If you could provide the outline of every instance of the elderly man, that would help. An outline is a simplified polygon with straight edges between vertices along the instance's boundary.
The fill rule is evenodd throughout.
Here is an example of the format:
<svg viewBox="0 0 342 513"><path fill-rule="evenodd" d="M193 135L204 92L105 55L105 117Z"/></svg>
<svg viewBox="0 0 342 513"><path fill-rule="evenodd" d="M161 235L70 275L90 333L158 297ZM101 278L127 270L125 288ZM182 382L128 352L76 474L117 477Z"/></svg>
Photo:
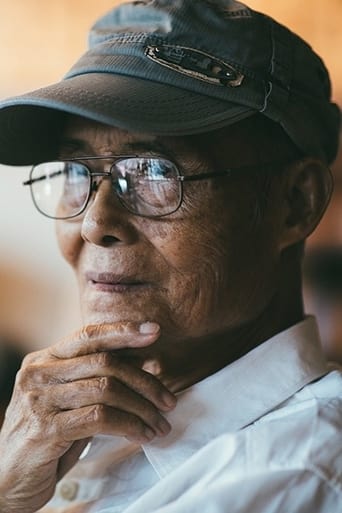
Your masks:
<svg viewBox="0 0 342 513"><path fill-rule="evenodd" d="M267 17L235 1L151 0L121 5L96 23L91 33L90 48L62 82L18 98L3 101L0 106L0 162L16 165L33 164L27 185L39 212L56 220L60 250L77 274L85 327L49 348L27 356L20 370L0 438L0 511L8 513L58 512L263 513L337 513L341 508L341 374L328 367L322 353L314 319L304 315L301 294L301 262L304 241L320 220L331 194L331 178L327 166L336 155L339 113L330 100L330 82L323 63L304 41Z"/></svg>

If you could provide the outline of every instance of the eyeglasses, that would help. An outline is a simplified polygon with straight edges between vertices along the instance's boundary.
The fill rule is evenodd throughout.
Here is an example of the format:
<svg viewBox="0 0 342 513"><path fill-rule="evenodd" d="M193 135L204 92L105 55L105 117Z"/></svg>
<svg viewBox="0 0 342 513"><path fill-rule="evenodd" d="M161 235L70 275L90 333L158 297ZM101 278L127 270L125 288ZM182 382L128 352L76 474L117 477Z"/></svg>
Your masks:
<svg viewBox="0 0 342 513"><path fill-rule="evenodd" d="M127 210L136 215L151 218L167 216L177 211L183 202L183 182L205 180L231 174L231 169L223 171L185 176L181 175L175 164L166 158L160 157L119 155L114 157L101 156L91 157L87 156L42 163L33 166L28 180L22 184L30 187L33 202L40 213L47 217L54 219L69 219L77 217L84 212L93 193L97 190L100 177L110 178L112 187L120 202ZM99 161L105 161L109 163L109 170L100 172L91 170L90 165Z"/></svg>

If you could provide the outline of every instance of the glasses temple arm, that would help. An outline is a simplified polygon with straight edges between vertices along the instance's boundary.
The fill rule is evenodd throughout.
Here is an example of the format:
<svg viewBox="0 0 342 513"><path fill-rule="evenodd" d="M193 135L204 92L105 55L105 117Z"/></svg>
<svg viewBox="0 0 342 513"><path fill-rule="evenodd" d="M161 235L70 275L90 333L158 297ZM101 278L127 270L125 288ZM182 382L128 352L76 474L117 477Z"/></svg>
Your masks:
<svg viewBox="0 0 342 513"><path fill-rule="evenodd" d="M43 175L39 177L32 179L30 179L22 183L23 186L28 186L40 181L42 181L49 178L53 178L62 174L66 172L62 171L58 171L47 175Z"/></svg>

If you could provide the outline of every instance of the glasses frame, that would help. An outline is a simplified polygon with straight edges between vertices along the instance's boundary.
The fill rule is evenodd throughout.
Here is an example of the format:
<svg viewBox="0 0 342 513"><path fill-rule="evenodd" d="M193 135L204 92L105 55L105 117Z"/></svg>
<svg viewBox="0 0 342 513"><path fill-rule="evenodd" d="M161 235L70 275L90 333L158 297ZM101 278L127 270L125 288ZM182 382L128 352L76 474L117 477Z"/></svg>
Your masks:
<svg viewBox="0 0 342 513"><path fill-rule="evenodd" d="M96 190L96 182L92 179L95 177L112 177L112 170L117 163L128 158L159 158L169 160L175 167L178 174L175 178L180 182L180 198L177 207L171 211L164 214L156 215L140 214L129 208L127 206L116 191L114 191L121 205L132 214L140 217L149 218L161 218L175 213L182 205L184 193L183 190L183 183L212 179L218 177L230 175L235 169L231 168L221 171L201 173L194 175L181 175L177 166L174 162L163 156L153 155L147 155L122 154L107 156L102 155L98 156L84 156L65 159L57 159L50 162L81 162L87 170L90 178L88 194L83 206L77 213L66 217L62 217L52 216L42 211L36 202L33 192L32 185L44 177L33 179L32 175L37 166L48 162L41 162L33 165L30 172L29 179L22 183L23 186L30 186L32 200L37 210L46 217L57 220L64 220L76 218L85 211L92 195ZM110 167L110 171L95 172L91 170L90 166L82 161L97 161L99 160L114 160Z"/></svg>

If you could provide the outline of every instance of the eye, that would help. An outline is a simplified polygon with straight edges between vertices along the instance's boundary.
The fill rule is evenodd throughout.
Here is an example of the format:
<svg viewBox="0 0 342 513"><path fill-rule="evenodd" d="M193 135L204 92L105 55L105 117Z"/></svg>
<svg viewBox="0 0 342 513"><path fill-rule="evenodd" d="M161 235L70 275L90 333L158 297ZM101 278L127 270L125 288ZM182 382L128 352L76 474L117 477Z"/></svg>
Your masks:
<svg viewBox="0 0 342 513"><path fill-rule="evenodd" d="M151 180L160 180L174 178L178 173L175 165L171 162L165 159L148 159L147 164L148 171L147 178Z"/></svg>
<svg viewBox="0 0 342 513"><path fill-rule="evenodd" d="M181 191L181 185L178 179L178 171L176 167L172 162L162 158L153 158L145 157L137 158L135 157L122 160L116 163L116 181L115 185L117 193L129 210L145 215L163 215L166 210L175 209L179 203Z"/></svg>
<svg viewBox="0 0 342 513"><path fill-rule="evenodd" d="M173 178L179 174L175 165L175 164L168 160L163 158L151 158L144 157L140 158L133 158L124 160L118 163L118 166L123 176L130 175L135 180L139 181L140 177L148 181L160 180Z"/></svg>

